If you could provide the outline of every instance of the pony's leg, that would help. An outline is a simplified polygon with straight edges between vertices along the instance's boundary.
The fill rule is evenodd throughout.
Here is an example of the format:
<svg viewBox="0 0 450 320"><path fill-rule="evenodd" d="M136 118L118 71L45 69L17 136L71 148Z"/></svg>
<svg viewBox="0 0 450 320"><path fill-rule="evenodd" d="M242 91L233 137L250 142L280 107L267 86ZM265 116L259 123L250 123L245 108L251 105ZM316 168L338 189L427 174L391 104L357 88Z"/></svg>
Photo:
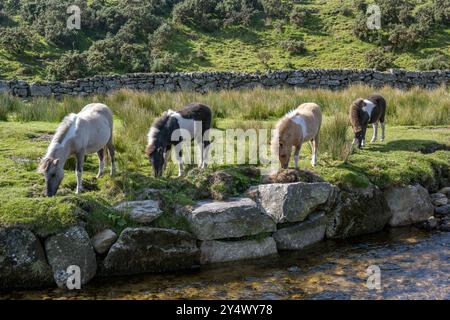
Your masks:
<svg viewBox="0 0 450 320"><path fill-rule="evenodd" d="M199 149L200 157L200 162L198 163L198 167L202 169L204 168L204 150L203 143L203 139L200 135L195 138L195 139ZM196 158L195 160L197 160Z"/></svg>
<svg viewBox="0 0 450 320"><path fill-rule="evenodd" d="M97 175L97 179L101 177L104 173L105 164L104 157L104 150L102 147L97 153L99 160L99 170Z"/></svg>
<svg viewBox="0 0 450 320"><path fill-rule="evenodd" d="M113 143L112 145L112 141L110 141L107 145L108 150L111 160L111 166L110 175L113 176L115 175L116 168L115 163L115 149Z"/></svg>
<svg viewBox="0 0 450 320"><path fill-rule="evenodd" d="M85 154L84 151L82 151L76 154L76 175L77 181L76 194L80 194L82 190L82 177L84 162L84 158Z"/></svg>
<svg viewBox="0 0 450 320"><path fill-rule="evenodd" d="M178 164L178 177L182 176L183 172L183 168L182 153L182 141L175 146L175 151L176 157Z"/></svg>
<svg viewBox="0 0 450 320"><path fill-rule="evenodd" d="M168 148L164 154L163 153L164 159L163 171L165 171L166 167L167 167L167 163L169 158L170 152L170 147L169 150Z"/></svg>
<svg viewBox="0 0 450 320"><path fill-rule="evenodd" d="M373 130L373 135L371 141L371 143L375 142L377 138L378 128L378 122L372 124Z"/></svg>
<svg viewBox="0 0 450 320"><path fill-rule="evenodd" d="M361 147L365 147L365 139L367 127L366 125L365 127L363 127L361 139Z"/></svg>
<svg viewBox="0 0 450 320"><path fill-rule="evenodd" d="M381 137L380 141L383 142L385 139L385 123L383 122L379 123L381 124Z"/></svg>
<svg viewBox="0 0 450 320"><path fill-rule="evenodd" d="M316 166L317 162L318 144L318 134L312 141L311 143L312 147L312 155L311 164L312 166Z"/></svg>
<svg viewBox="0 0 450 320"><path fill-rule="evenodd" d="M203 144L203 160L202 169L206 168L208 164L208 157L209 149L211 142L209 141L204 141Z"/></svg>
<svg viewBox="0 0 450 320"><path fill-rule="evenodd" d="M301 143L299 146L295 146L294 155L294 168L297 169L298 169L299 154L301 149Z"/></svg>

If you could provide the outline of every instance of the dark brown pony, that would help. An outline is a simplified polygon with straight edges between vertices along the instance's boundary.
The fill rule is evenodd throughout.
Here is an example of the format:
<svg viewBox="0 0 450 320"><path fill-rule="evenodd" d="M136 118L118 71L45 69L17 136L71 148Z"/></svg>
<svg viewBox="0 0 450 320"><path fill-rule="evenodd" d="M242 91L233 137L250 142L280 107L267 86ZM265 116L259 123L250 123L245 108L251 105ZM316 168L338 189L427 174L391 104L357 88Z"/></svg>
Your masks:
<svg viewBox="0 0 450 320"><path fill-rule="evenodd" d="M378 122L380 122L382 131L381 136L381 141L384 141L385 137L385 123L386 101L381 95L373 95L364 100L360 98L354 101L350 107L349 115L354 134L353 144L357 143L359 148L364 147L365 145L365 137L368 123L372 124L373 128L373 134L371 142L375 142L377 138Z"/></svg>

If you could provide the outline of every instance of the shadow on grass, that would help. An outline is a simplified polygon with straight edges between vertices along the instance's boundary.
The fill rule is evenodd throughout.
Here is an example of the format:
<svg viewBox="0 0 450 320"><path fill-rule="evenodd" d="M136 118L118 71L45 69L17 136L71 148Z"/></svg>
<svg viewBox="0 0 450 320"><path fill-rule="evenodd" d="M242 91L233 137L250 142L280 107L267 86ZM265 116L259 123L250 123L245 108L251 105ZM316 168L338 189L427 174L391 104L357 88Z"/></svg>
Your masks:
<svg viewBox="0 0 450 320"><path fill-rule="evenodd" d="M383 152L400 151L420 152L425 153L431 153L437 150L441 150L446 147L448 151L448 146L443 145L438 143L434 140L409 139L398 140L390 141L385 144L374 144L369 146L368 149L371 151Z"/></svg>

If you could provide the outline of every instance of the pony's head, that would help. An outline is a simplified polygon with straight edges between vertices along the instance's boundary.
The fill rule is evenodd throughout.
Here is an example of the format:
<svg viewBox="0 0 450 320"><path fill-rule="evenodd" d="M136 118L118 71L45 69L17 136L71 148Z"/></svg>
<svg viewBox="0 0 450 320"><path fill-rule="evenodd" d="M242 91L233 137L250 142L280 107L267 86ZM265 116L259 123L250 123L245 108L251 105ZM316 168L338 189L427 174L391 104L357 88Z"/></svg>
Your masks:
<svg viewBox="0 0 450 320"><path fill-rule="evenodd" d="M168 112L164 112L162 116L154 121L150 130L148 134L148 144L146 148L146 154L153 168L154 173L155 177L159 177L162 175L165 164L165 159L164 155L166 151L168 143L170 138L169 133L166 127L169 117Z"/></svg>
<svg viewBox="0 0 450 320"><path fill-rule="evenodd" d="M154 176L159 178L162 174L164 166L164 151L162 146L157 146L155 141L155 143L149 144L146 149L146 153L152 166L153 166Z"/></svg>
<svg viewBox="0 0 450 320"><path fill-rule="evenodd" d="M292 150L292 138L289 126L291 121L286 117L278 123L275 129L271 144L272 148L272 153L278 156L280 163L281 167L284 169L288 168L289 163Z"/></svg>
<svg viewBox="0 0 450 320"><path fill-rule="evenodd" d="M56 194L61 182L64 177L64 169L60 165L60 160L53 158L43 158L39 166L39 172L43 173L46 181L46 192L47 196L51 197Z"/></svg>
<svg viewBox="0 0 450 320"><path fill-rule="evenodd" d="M354 133L354 137L353 144L357 144L361 149L361 145L363 137L362 135L363 131L363 124L361 123L361 119L360 115L361 111L365 104L364 100L360 98L358 98L351 104L350 109L350 119L352 127Z"/></svg>

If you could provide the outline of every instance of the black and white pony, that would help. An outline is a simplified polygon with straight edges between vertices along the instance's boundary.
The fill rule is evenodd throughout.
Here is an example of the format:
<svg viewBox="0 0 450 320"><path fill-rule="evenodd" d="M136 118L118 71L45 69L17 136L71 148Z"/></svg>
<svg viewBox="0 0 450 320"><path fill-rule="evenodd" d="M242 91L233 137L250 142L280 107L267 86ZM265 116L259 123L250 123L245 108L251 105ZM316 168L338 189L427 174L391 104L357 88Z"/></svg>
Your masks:
<svg viewBox="0 0 450 320"><path fill-rule="evenodd" d="M365 146L365 137L368 123L372 124L373 128L373 134L371 142L375 142L377 138L378 128L378 121L381 125L381 141L384 141L385 137L385 114L387 105L385 99L379 95L373 95L364 100L360 98L354 101L350 107L349 115L354 134L353 144L358 144L359 149L360 148Z"/></svg>
<svg viewBox="0 0 450 320"><path fill-rule="evenodd" d="M148 134L148 144L146 149L146 153L154 170L155 177L161 176L169 157L172 145L175 147L175 153L178 164L179 176L183 174L182 149L182 142L186 140L191 141L195 139L199 147L201 159L199 167L204 168L207 164L208 147L210 143L208 133L211 126L212 116L211 110L208 106L198 103L193 103L186 106L181 110L177 111L170 110L166 112L159 118L155 120Z"/></svg>

